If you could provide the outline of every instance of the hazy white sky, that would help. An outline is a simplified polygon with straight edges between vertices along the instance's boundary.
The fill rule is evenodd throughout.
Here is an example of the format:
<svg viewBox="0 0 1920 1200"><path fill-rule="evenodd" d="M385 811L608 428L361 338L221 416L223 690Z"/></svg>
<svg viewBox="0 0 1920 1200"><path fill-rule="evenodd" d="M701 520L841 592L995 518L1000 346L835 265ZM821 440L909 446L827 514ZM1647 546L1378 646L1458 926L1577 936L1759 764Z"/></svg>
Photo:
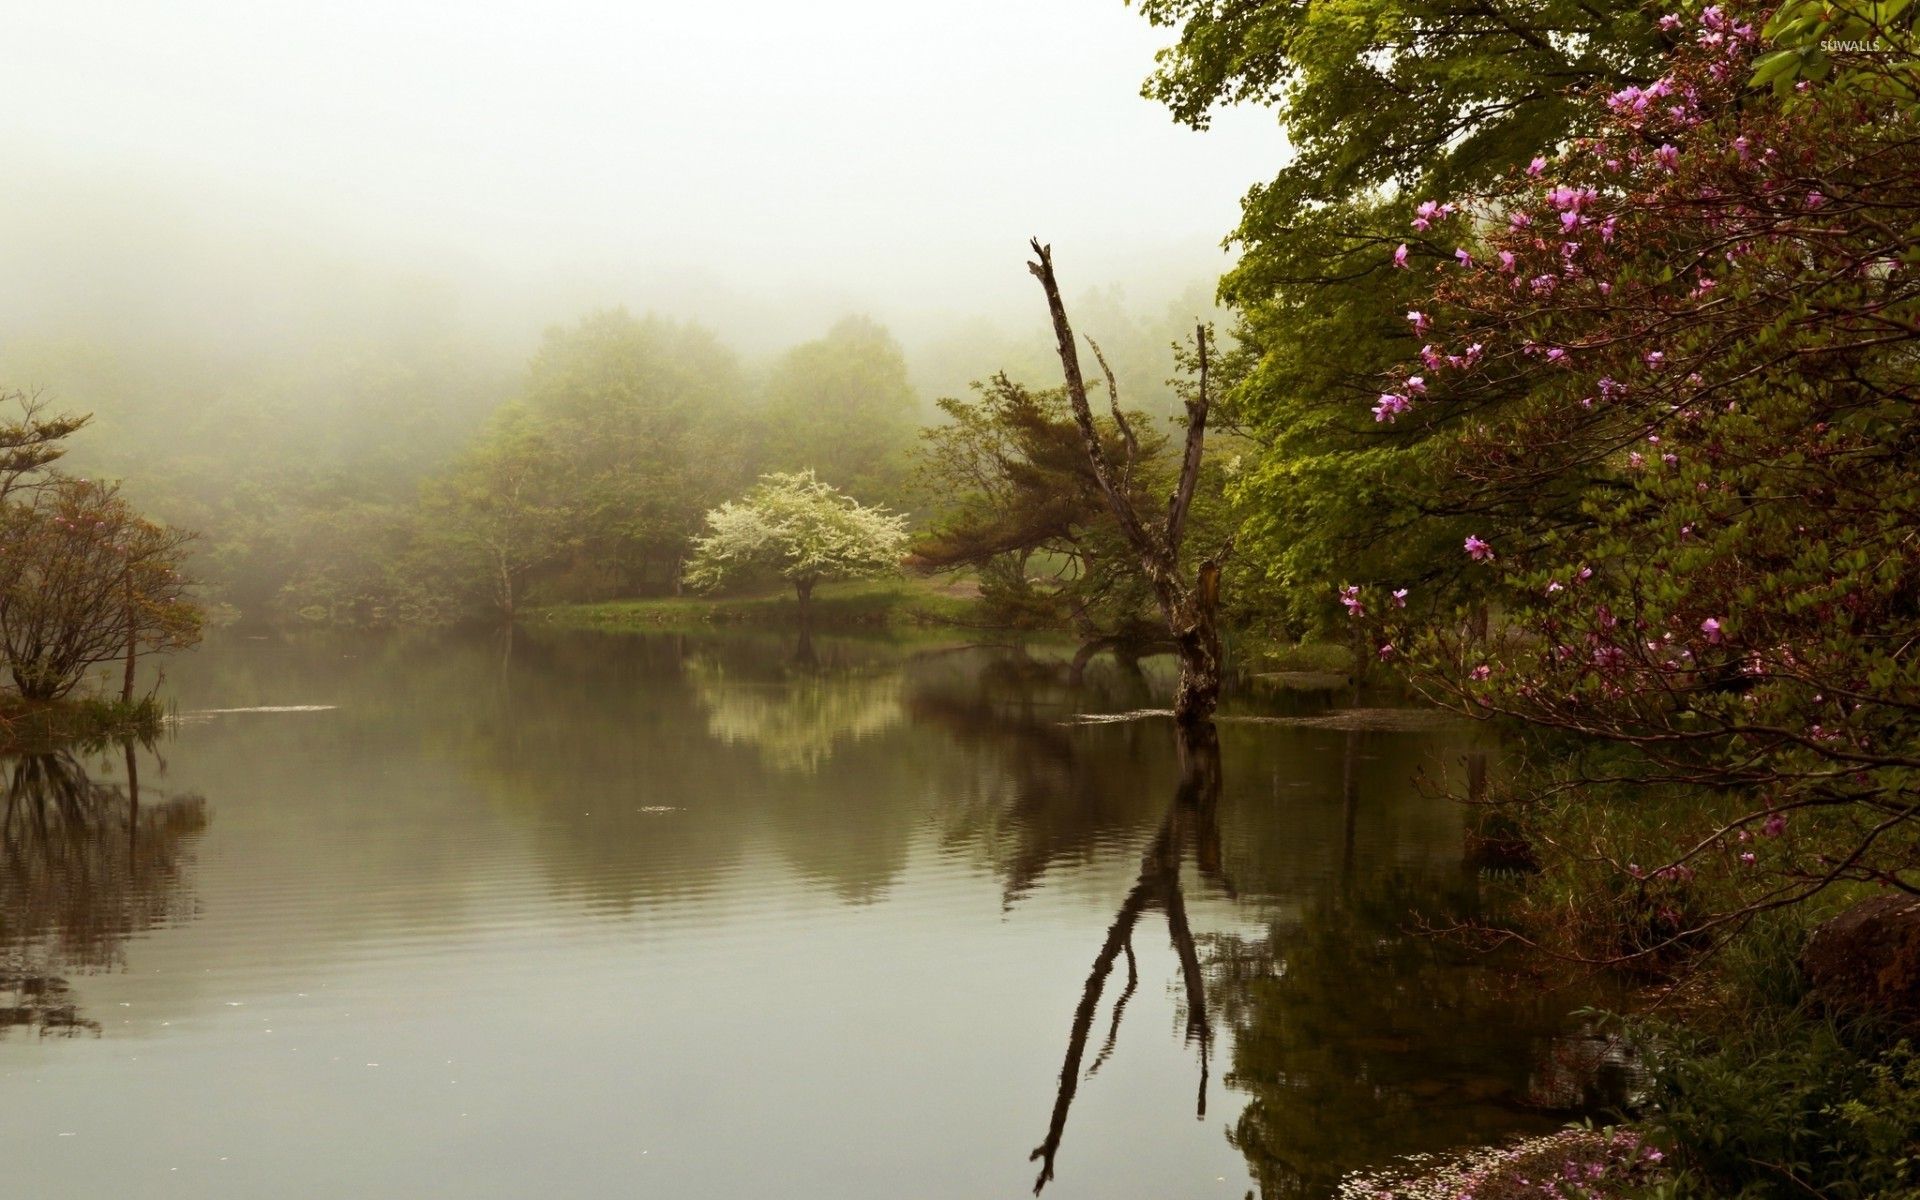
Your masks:
<svg viewBox="0 0 1920 1200"><path fill-rule="evenodd" d="M0 231L0 241L64 236L104 254L176 219L196 225L201 241L288 241L389 262L457 264L464 278L507 286L557 286L595 301L671 308L678 287L692 310L722 294L777 306L783 298L894 315L999 306L1032 288L1021 264L1027 234L1053 240L1069 284L1219 267L1211 248L1234 223L1239 195L1276 169L1283 145L1270 113L1232 112L1204 135L1184 130L1137 90L1168 37L1118 0L822 0L816 3L503 2L196 0L5 0L7 45L0 85L0 145L16 168L10 187L41 192L59 212ZM36 247L0 247L14 261Z"/></svg>

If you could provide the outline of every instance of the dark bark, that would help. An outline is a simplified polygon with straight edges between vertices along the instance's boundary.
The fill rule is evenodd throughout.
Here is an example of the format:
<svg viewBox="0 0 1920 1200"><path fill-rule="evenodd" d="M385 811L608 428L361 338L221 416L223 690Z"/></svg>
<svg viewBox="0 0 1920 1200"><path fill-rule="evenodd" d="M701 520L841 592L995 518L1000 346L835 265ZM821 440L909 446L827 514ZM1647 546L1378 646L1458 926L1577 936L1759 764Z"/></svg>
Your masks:
<svg viewBox="0 0 1920 1200"><path fill-rule="evenodd" d="M126 572L125 593L126 619L126 647L122 698L123 704L130 705L133 699L136 672L139 623L131 571Z"/></svg>
<svg viewBox="0 0 1920 1200"><path fill-rule="evenodd" d="M1201 561L1190 581L1181 567L1180 548L1204 454L1204 440L1209 407L1207 330L1204 325L1196 327L1197 387L1186 400L1187 430L1182 464L1164 522L1148 523L1133 506L1129 486L1138 444L1122 414L1112 374L1101 360L1114 416L1128 459L1117 469L1109 459L1095 424L1073 333L1053 269L1050 250L1036 239L1031 244L1037 259L1028 265L1046 294L1069 399L1088 460L1104 500L1137 557L1174 642L1181 673L1174 703L1175 721L1189 729L1208 722L1216 706L1223 672L1222 645L1217 626L1221 567L1231 548L1231 539L1212 556Z"/></svg>

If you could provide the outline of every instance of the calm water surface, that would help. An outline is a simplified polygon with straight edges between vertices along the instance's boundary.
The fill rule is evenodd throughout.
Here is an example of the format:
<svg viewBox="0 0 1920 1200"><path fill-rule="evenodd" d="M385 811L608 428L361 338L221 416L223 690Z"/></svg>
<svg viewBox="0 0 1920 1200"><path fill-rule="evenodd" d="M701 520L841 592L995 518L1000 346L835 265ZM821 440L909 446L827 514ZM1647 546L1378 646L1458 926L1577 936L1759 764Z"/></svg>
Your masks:
<svg viewBox="0 0 1920 1200"><path fill-rule="evenodd" d="M1463 812L1415 786L1415 772L1460 772L1473 735L1444 727L1345 729L1330 696L1242 688L1221 726L1219 788L1183 786L1169 723L1073 719L1165 703L1154 679L1101 660L1075 681L1061 653L850 642L619 637L537 634L488 639L226 638L169 666L182 718L158 747L25 757L8 762L0 869L0 1146L14 1195L38 1197L1018 1197L1052 1160L1047 1197L1327 1196L1343 1171L1404 1153L1557 1125L1582 1101L1590 1047L1559 1020L1580 998L1541 992L1407 932L1412 921L1469 912L1483 884L1463 860Z"/></svg>

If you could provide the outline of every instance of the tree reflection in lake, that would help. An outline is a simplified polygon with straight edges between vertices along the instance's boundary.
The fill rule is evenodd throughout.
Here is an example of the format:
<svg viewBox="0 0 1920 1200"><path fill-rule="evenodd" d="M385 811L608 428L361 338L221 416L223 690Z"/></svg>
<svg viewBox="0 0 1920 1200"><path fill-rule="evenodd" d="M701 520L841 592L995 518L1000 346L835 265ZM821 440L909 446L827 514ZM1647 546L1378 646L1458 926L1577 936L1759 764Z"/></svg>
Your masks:
<svg viewBox="0 0 1920 1200"><path fill-rule="evenodd" d="M842 743L870 738L901 722L901 677L897 670L834 669L823 665L813 652L772 678L735 670L716 658L697 656L687 660L686 675L708 717L708 732L723 743L752 745L771 769L784 772L815 773Z"/></svg>
<svg viewBox="0 0 1920 1200"><path fill-rule="evenodd" d="M1210 1053L1217 1039L1231 1054L1225 1084L1245 1101L1226 1132L1265 1197L1327 1197L1348 1171L1378 1163L1387 1145L1397 1154L1443 1149L1556 1126L1571 1116L1619 1103L1625 1078L1609 1048L1566 1027L1565 1015L1590 995L1561 990L1420 932L1420 925L1470 916L1483 909L1486 883L1462 863L1466 834L1461 811L1414 788L1414 770L1443 756L1484 773L1485 749L1461 731L1417 730L1382 713L1377 728L1229 724L1228 774L1214 728L1189 742L1156 718L1077 727L1062 722L1063 711L1120 707L1133 699L1080 693L1066 674L1067 695L1042 700L1064 677L1020 662L1020 670L981 671L973 695L911 692L908 710L1004 763L1000 789L963 807L948 836L991 844L1012 904L1032 891L1051 863L1098 854L1109 832L1139 827L1140 777L1172 749L1177 755L1177 784L1081 987L1045 1138L1031 1156L1041 1164L1035 1192L1049 1184L1078 1091L1113 1055L1126 1011L1141 985L1133 938L1143 915L1162 910L1177 964L1183 1038L1199 1052L1197 1114L1205 1117ZM1196 932L1180 872L1189 855L1215 918L1265 914L1266 932ZM1109 1000L1113 976L1124 962L1125 980Z"/></svg>
<svg viewBox="0 0 1920 1200"><path fill-rule="evenodd" d="M434 986L462 986L463 929L540 931L487 969L531 955L611 1014L678 1012L684 1054L610 1016L572 1068L614 1102L639 1080L696 1079L695 1095L754 1098L647 1118L691 1150L745 1102L776 1142L934 1119L949 1142L887 1136L906 1194L995 1195L1041 1182L1050 1196L1190 1193L1167 1181L1241 1173L1267 1196L1327 1196L1342 1172L1398 1154L1552 1125L1593 1096L1580 1070L1604 1046L1555 1038L1583 995L1544 995L1413 931L1418 919L1474 912L1487 885L1462 863L1469 832L1462 810L1416 790L1412 776L1484 749L1471 730L1403 722L1360 729L1334 693L1228 695L1216 734L1183 752L1166 717L1085 721L1164 705L1169 674L1155 658L1134 663L1065 646L957 646L814 637L811 663L796 663L791 636L561 635L534 627L511 648L434 641L266 647L259 681L220 664L208 705L318 700L339 705L321 721L195 726L193 751L235 780L274 769L274 792L221 834L247 834L263 880L313 858L312 839L288 834L328 780L335 851L358 864L356 896L407 895L407 907L341 925L357 937L456 947L431 959ZM369 985L405 997L415 951L370 956ZM390 822L363 837L347 829L367 799ZM555 1111L555 1134L597 1117ZM988 1062L989 1049L1015 1046L1017 1061Z"/></svg>
<svg viewBox="0 0 1920 1200"><path fill-rule="evenodd" d="M1090 1079L1113 1052L1126 1006L1139 984L1132 938L1139 917L1156 906L1164 913L1171 942L1178 960L1185 994L1185 1040L1197 1047L1199 1080L1196 1116L1205 1118L1212 1033L1209 1024L1205 981L1181 886L1181 866L1191 846L1202 874L1221 883L1217 811L1221 782L1218 737L1211 723L1178 730L1181 780L1156 835L1143 856L1138 880L1121 904L1093 964L1074 1015L1056 1097L1045 1138L1029 1157L1043 1163L1033 1188L1036 1195L1051 1181L1069 1113L1081 1079L1081 1065L1106 983L1118 955L1125 953L1129 979L1113 1005L1105 1043L1085 1076Z"/></svg>
<svg viewBox="0 0 1920 1200"><path fill-rule="evenodd" d="M75 753L64 750L20 755L0 765L4 778L4 809L0 813L0 998L0 1034L13 1027L33 1028L44 1035L98 1032L98 1025L80 1014L66 976L118 966L127 937L192 912L183 872L187 848L207 824L205 801L197 796L141 799L135 748L124 745L127 783L111 784L94 779Z"/></svg>

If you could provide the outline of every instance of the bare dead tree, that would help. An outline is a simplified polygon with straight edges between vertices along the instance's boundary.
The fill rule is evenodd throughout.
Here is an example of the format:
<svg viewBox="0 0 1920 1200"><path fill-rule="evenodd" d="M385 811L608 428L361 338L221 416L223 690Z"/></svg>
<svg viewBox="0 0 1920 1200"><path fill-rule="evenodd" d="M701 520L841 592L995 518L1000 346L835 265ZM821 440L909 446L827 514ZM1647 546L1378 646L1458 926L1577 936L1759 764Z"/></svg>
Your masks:
<svg viewBox="0 0 1920 1200"><path fill-rule="evenodd" d="M1217 619L1222 565L1231 551L1231 537L1209 557L1200 560L1190 579L1181 564L1181 545L1202 462L1209 404L1207 331L1204 324L1196 326L1196 386L1185 399L1187 422L1185 444L1177 481L1164 520L1148 519L1135 509L1129 486L1140 447L1121 409L1115 380L1097 346L1092 347L1105 379L1112 418L1121 433L1124 462L1112 463L1095 424L1074 336L1055 275L1049 247L1034 239L1029 270L1041 283L1048 302L1070 402L1088 460L1102 494L1151 587L1173 640L1181 670L1174 708L1177 723L1189 727L1209 721L1217 703L1224 663Z"/></svg>

